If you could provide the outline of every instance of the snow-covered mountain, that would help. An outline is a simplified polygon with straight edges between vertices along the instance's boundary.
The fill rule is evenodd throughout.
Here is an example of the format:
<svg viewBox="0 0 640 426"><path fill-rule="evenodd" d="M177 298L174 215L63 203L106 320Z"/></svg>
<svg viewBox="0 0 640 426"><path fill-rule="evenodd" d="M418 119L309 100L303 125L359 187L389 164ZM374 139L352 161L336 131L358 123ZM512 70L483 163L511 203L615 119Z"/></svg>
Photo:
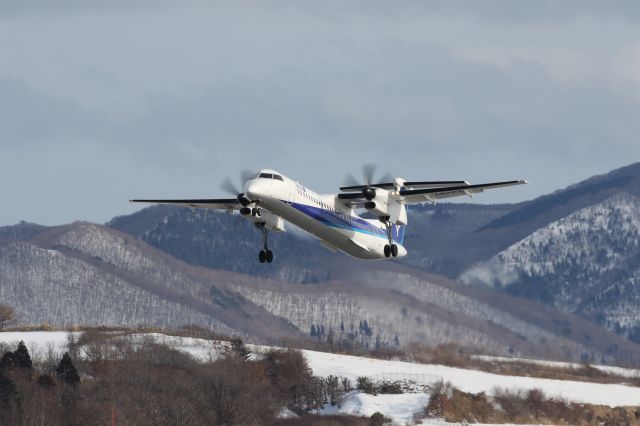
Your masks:
<svg viewBox="0 0 640 426"><path fill-rule="evenodd" d="M568 312L577 313L603 324L608 328L636 339L640 338L640 223L640 198L623 192L612 195L603 201L581 209L541 228L497 254L487 262L473 266L460 276L463 281L469 283L479 282L506 289L509 293L533 297L555 305Z"/></svg>
<svg viewBox="0 0 640 426"><path fill-rule="evenodd" d="M227 288L227 284L247 280L255 283L256 278L220 271L210 271L188 265L130 236L100 225L82 222L69 225L43 229L34 233L13 233L24 238L0 239L0 301L12 305L18 312L23 323L49 323L55 325L84 324L88 325L167 326L198 325L222 333L239 333L243 335L274 338L284 334L304 336L285 320L270 314Z"/></svg>
<svg viewBox="0 0 640 426"><path fill-rule="evenodd" d="M583 359L640 363L640 347L583 320L536 303L516 299L489 289L473 289L440 276L426 274L399 264L355 262L338 257L333 268L325 272L332 277L312 284L295 284L286 279L266 279L244 274L189 265L135 238L104 226L83 222L64 226L33 229L29 232L4 232L12 236L0 240L0 301L14 305L25 323L116 325L155 325L176 327L193 323L223 333L236 333L259 340L276 342L285 339L310 339L312 325L326 341L330 333L335 342L343 340L373 348L379 345L403 346L415 342L430 344L451 343L477 347L483 353L510 354L578 360ZM569 337L558 330L557 323L576 331Z"/></svg>

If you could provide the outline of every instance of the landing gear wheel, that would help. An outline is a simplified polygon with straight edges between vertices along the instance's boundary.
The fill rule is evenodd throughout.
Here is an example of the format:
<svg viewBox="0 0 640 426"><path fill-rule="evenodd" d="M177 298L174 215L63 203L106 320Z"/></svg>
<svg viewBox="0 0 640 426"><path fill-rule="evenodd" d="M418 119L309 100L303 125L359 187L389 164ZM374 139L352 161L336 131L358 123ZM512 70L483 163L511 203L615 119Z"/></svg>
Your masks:
<svg viewBox="0 0 640 426"><path fill-rule="evenodd" d="M260 230L262 238L263 245L263 249L259 253L259 259L261 263L266 263L264 262L271 263L273 260L273 253L268 247L268 238L269 230L270 229L266 228L264 221L259 223L255 223L255 226ZM258 208L258 215L262 214L261 213Z"/></svg>
<svg viewBox="0 0 640 426"><path fill-rule="evenodd" d="M392 244L391 247L391 253L393 257L397 257L398 253L398 248L396 244Z"/></svg>
<svg viewBox="0 0 640 426"><path fill-rule="evenodd" d="M384 246L384 254L386 258L390 257L392 250L391 246L387 244L387 245Z"/></svg>

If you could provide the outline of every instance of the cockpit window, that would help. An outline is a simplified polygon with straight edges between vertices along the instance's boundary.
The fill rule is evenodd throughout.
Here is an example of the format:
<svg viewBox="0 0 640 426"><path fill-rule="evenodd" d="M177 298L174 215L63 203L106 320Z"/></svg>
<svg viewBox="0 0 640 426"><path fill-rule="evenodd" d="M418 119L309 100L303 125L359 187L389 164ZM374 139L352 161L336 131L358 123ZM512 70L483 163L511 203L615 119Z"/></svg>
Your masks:
<svg viewBox="0 0 640 426"><path fill-rule="evenodd" d="M284 181L282 177L282 176L276 174L268 173L260 173L258 177L261 178L274 179L282 181Z"/></svg>

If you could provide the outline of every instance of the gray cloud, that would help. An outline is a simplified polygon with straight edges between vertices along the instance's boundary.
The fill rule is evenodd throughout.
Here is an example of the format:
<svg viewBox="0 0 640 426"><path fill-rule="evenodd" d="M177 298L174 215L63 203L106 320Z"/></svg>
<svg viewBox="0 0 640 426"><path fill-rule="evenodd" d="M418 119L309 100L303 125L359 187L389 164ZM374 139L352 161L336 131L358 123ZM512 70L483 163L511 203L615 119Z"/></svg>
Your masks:
<svg viewBox="0 0 640 426"><path fill-rule="evenodd" d="M477 3L411 2L402 11L383 2L317 4L286 2L266 7L261 3L158 3L129 7L127 2L65 2L58 8L30 2L31 6L4 10L0 17L0 149L0 179L16 183L0 191L9 204L0 214L0 224L24 219L54 224L80 218L101 221L131 209L124 201L134 195L173 196L216 196L218 182L244 168L275 167L321 191L333 191L348 171L358 170L363 162L378 162L382 168L409 178L462 178L474 181L524 177L534 181L532 186L479 195L478 202L516 201L529 198L638 159L640 148L636 141L640 95L640 30L636 3L621 4L618 10L602 7L600 2L536 2L536 7L508 2ZM43 209L36 196L50 196L50 203Z"/></svg>

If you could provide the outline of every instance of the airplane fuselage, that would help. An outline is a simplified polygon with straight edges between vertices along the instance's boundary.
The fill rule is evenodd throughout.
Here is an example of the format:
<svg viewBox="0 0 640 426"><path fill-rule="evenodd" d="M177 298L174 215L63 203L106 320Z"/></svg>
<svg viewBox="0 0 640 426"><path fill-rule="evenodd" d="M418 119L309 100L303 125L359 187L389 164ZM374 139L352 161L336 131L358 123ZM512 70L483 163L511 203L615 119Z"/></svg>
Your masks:
<svg viewBox="0 0 640 426"><path fill-rule="evenodd" d="M341 201L334 195L320 195L300 184L277 172L264 170L258 177L248 180L245 190L247 196L272 213L318 237L324 247L332 251L339 250L353 257L361 259L385 259L384 246L389 244L385 225L377 219L368 219L358 216L353 209ZM398 248L398 257L405 256L407 252L403 245L404 227L393 224L391 228L393 242ZM278 178L260 177L260 176L278 176Z"/></svg>

